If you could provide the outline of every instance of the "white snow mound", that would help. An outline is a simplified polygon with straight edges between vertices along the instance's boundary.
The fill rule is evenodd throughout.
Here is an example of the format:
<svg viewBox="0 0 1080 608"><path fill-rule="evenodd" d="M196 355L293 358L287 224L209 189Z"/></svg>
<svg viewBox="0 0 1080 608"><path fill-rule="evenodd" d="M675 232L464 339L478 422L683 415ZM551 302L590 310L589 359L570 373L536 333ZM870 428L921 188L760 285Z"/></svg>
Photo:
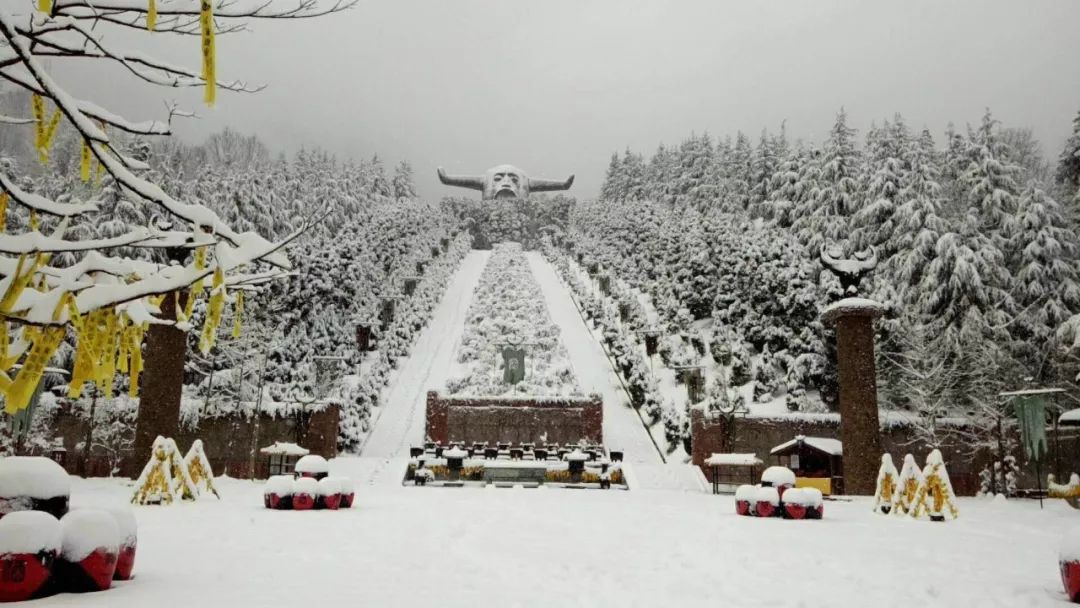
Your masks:
<svg viewBox="0 0 1080 608"><path fill-rule="evenodd" d="M300 458L295 465L295 471L299 473L321 474L328 472L328 463L324 457L316 455L307 455Z"/></svg>
<svg viewBox="0 0 1080 608"><path fill-rule="evenodd" d="M37 499L47 499L64 496L70 496L70 478L64 469L57 463L49 458L12 456L0 458L0 497L11 498L17 496L27 496Z"/></svg>
<svg viewBox="0 0 1080 608"><path fill-rule="evenodd" d="M72 562L80 562L97 549L102 548L111 553L117 553L120 545L120 532L115 520L108 511L97 509L78 509L70 512L60 520L63 535L62 554L65 560Z"/></svg>
<svg viewBox="0 0 1080 608"><path fill-rule="evenodd" d="M769 466L763 473L761 479L762 483L770 483L774 486L786 485L791 486L795 486L795 475L791 470L786 467L780 466Z"/></svg>
<svg viewBox="0 0 1080 608"><path fill-rule="evenodd" d="M62 544L62 538L60 522L51 515L40 511L19 511L7 515L0 519L0 555L7 554L29 553L33 554L42 551L58 552Z"/></svg>

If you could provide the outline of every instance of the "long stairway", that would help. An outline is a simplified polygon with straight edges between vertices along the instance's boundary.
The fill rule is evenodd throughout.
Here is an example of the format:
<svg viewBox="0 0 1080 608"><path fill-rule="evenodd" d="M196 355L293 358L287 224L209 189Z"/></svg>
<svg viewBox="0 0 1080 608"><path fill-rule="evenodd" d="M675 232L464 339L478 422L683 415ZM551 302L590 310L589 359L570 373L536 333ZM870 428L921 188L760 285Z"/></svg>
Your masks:
<svg viewBox="0 0 1080 608"><path fill-rule="evenodd" d="M353 471L356 479L382 485L400 483L408 456L408 447L423 442L427 390L444 386L452 363L452 359L461 336L473 292L490 255L489 251L471 251L453 276L429 323L420 334L408 357L402 360L395 376L383 394L381 407L371 432L361 448L361 458L342 464Z"/></svg>
<svg viewBox="0 0 1080 608"><path fill-rule="evenodd" d="M629 398L623 389L600 343L595 339L579 313L568 288L560 279L555 269L541 253L529 252L528 258L532 271L544 294L551 317L558 324L574 370L584 391L602 394L604 406L604 443L610 449L623 450L626 461L627 475L632 489L676 490L697 491L702 490L695 467L681 463L665 463L635 409L630 406Z"/></svg>

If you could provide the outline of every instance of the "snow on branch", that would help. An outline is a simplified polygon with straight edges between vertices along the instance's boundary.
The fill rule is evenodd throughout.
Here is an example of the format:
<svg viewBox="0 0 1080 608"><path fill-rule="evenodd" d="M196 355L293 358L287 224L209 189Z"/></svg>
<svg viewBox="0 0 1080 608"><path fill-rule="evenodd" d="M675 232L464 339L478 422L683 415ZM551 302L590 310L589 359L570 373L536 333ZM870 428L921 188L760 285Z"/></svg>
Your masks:
<svg viewBox="0 0 1080 608"><path fill-rule="evenodd" d="M326 7L318 0L300 0L294 3L269 0L239 3L226 0L217 0L214 4L214 17L222 19L238 19L255 18L264 19L309 18L318 17L345 10L355 6L357 0L339 0ZM143 17L143 22L139 27L145 27L145 15L149 12L148 3L142 0L58 0L54 3L53 14L59 16L68 15L79 18L91 18L110 14L114 16L129 14ZM156 12L158 17L183 16L198 17L200 13L200 0L183 0L164 6L158 6Z"/></svg>
<svg viewBox="0 0 1080 608"><path fill-rule="evenodd" d="M59 217L70 217L91 211L96 210L96 206L92 204L64 204L53 201L43 196L27 192L16 186L9 176L0 170L0 189L9 194L10 198L17 203L39 212Z"/></svg>

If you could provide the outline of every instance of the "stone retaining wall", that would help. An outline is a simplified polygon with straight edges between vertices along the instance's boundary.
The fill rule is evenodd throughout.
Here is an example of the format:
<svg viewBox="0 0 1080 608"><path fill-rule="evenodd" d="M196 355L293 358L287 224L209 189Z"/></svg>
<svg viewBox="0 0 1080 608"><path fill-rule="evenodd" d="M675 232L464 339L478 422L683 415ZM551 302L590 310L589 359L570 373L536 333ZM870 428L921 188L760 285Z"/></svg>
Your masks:
<svg viewBox="0 0 1080 608"><path fill-rule="evenodd" d="M602 399L598 394L585 398L559 398L441 397L437 391L429 391L427 395L426 414L426 440L446 444L454 442L472 443L477 442L493 444L501 442L520 443L577 443L582 440L602 445Z"/></svg>
<svg viewBox="0 0 1080 608"><path fill-rule="evenodd" d="M256 418L240 415L201 419L195 426L186 425L181 420L180 433L174 439L185 454L195 439L201 439L215 475L226 475L236 478L266 478L267 458L256 452L255 467L252 472L251 454L254 438ZM316 454L329 458L336 456L339 415L338 406L330 404L317 411L280 416L261 414L258 419L258 447L264 447L278 441L296 443ZM70 473L93 477L109 476L112 460L103 448L97 446L91 451L88 470L82 471L83 454L77 447L85 438L87 429L86 418L61 408L52 421L53 436L60 439L67 451L65 467ZM150 455L129 453L124 456L134 460L136 469L140 470Z"/></svg>
<svg viewBox="0 0 1080 608"><path fill-rule="evenodd" d="M711 482L711 470L703 464L710 454L719 452L754 453L768 466L777 463L770 455L771 449L800 435L840 439L839 416L833 415L810 416L785 419L745 418L736 419L733 440L727 441L723 419L710 419L699 407L691 410L692 462L701 468ZM975 495L979 489L978 474L990 456L972 458L969 450L956 431L962 430L958 427L951 431L942 431L943 441L939 447L945 459L954 489L958 495ZM910 425L893 421L882 421L881 448L892 455L897 467L901 466L905 454L912 453L921 466L931 448L917 439ZM881 457L873 454L873 461ZM1034 485L1033 476L1029 481Z"/></svg>

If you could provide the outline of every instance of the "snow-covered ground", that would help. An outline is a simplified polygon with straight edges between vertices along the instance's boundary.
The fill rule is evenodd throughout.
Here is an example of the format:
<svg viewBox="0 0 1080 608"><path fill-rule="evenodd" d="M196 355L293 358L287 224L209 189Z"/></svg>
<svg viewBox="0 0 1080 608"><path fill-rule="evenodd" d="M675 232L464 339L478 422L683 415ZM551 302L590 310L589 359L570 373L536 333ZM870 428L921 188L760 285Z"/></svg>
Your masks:
<svg viewBox="0 0 1080 608"><path fill-rule="evenodd" d="M1034 501L959 500L960 520L940 524L872 514L870 499L826 503L823 521L758 520L734 515L733 497L672 491L615 492L538 489L443 489L394 486L358 487L355 509L345 511L289 512L264 510L259 483L222 479L217 482L223 499L166 507L136 507L140 539L134 580L101 594L56 596L29 605L131 608L149 606L463 606L863 606L930 606L1029 607L1066 605L1057 569L1058 542L1067 529L1080 525L1080 517L1061 501L1048 501L1043 512ZM73 504L125 502L131 494L126 481L74 479ZM353 469L353 458L331 461L331 474Z"/></svg>

